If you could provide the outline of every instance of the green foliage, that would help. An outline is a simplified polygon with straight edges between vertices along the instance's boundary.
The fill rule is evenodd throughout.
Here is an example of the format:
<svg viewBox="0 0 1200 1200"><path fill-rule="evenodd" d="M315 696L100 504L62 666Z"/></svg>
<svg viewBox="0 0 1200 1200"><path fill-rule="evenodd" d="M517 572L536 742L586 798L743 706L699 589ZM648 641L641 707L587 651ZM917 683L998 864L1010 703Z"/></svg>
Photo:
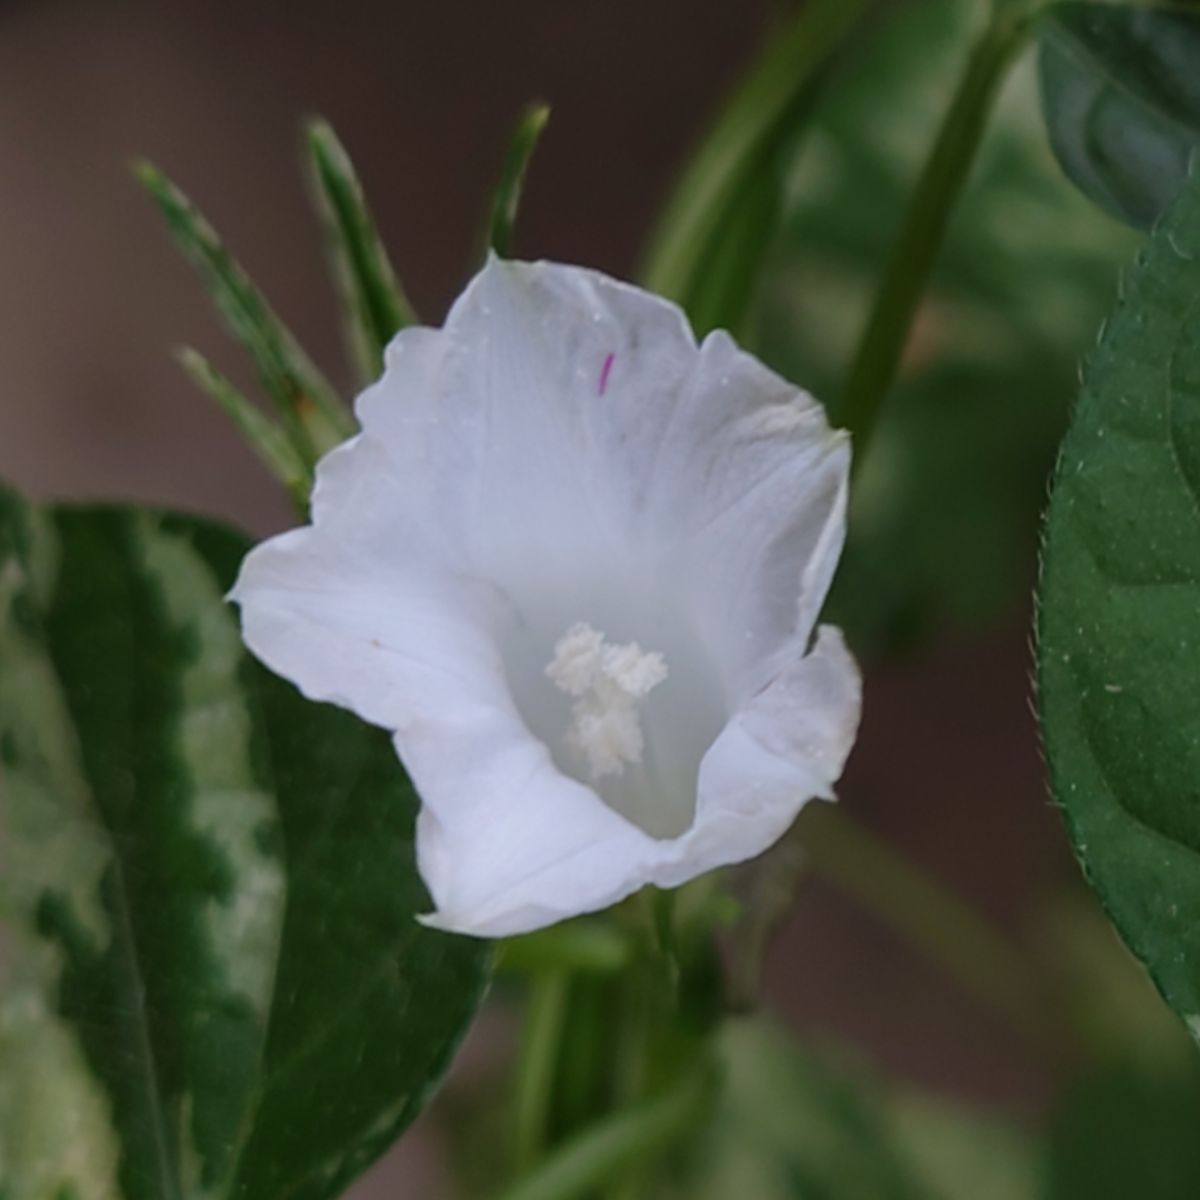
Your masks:
<svg viewBox="0 0 1200 1200"><path fill-rule="evenodd" d="M1190 155L1200 142L1200 14L1179 6L1171 9L1092 3L1057 3L1042 16L1040 65L1043 109L1051 143L1063 169L1082 192L1110 214L1138 228L1150 228L1174 198L1186 177Z"/></svg>
<svg viewBox="0 0 1200 1200"><path fill-rule="evenodd" d="M1200 1027L1200 748L1195 732L1200 726L1200 394L1200 338L1195 315L1200 299L1200 185L1193 179L1150 242L1086 367L1083 390L1059 462L1046 524L1038 626L1039 707L1052 786L1089 879L1131 949L1147 966L1168 1002L1196 1034Z"/></svg>
<svg viewBox="0 0 1200 1200"><path fill-rule="evenodd" d="M1063 183L1047 148L1027 63L1021 63L1002 94L973 172L952 220L894 387L851 495L850 535L828 609L863 654L880 654L946 631L972 628L1010 612L1029 595L1037 520L1074 381L1074 362L1110 304L1116 271L1134 241ZM889 15L819 108L790 175L791 203L769 267L751 344L771 365L826 399L837 392L897 230L910 189L979 27L982 7L971 0L917 0Z"/></svg>
<svg viewBox="0 0 1200 1200"><path fill-rule="evenodd" d="M228 416L245 440L271 472L285 487L302 513L307 512L307 504L313 481L312 469L297 450L281 427L242 394L201 355L191 348L182 348L177 355L180 364L193 383Z"/></svg>
<svg viewBox="0 0 1200 1200"><path fill-rule="evenodd" d="M150 163L138 166L138 177L159 206L179 247L195 266L231 332L241 342L254 361L266 391L275 404L295 449L311 464L321 454L355 431L355 422L346 408L243 270L228 253L213 228L194 207L187 197Z"/></svg>
<svg viewBox="0 0 1200 1200"><path fill-rule="evenodd" d="M718 326L739 332L759 284L769 248L773 245L787 190L787 166L827 71L869 6L867 0L815 0L802 6L787 28L771 42L732 97L684 171L651 239L642 273L645 287L678 300L700 334Z"/></svg>
<svg viewBox="0 0 1200 1200"><path fill-rule="evenodd" d="M189 1197L315 1200L334 1196L408 1124L441 1074L480 997L487 956L483 944L425 930L413 918L427 903L413 863L412 826L417 801L385 735L332 708L312 704L246 657L234 614L222 600L248 544L240 535L200 521L128 509L36 509L0 492L0 772L5 805L0 913L11 959L0 1014L0 1187L7 1200L41 1200L52 1194L154 1200Z"/></svg>
<svg viewBox="0 0 1200 1200"><path fill-rule="evenodd" d="M329 251L339 289L350 343L363 383L371 382L382 373L384 348L398 330L418 320L398 281L393 267L378 234L352 163L330 125L320 119L311 121L305 130L315 197L326 228Z"/></svg>
<svg viewBox="0 0 1200 1200"><path fill-rule="evenodd" d="M1200 1123L1200 1061L1183 1058L1172 1073L1155 1076L1132 1064L1119 1062L1091 1070L1071 1087L1051 1125L1045 1200L1127 1200L1131 1197L1146 1197L1155 1200L1194 1200L1200 1193L1200 1143L1195 1136Z"/></svg>
<svg viewBox="0 0 1200 1200"><path fill-rule="evenodd" d="M711 1122L700 1130L678 1194L697 1200L723 1200L740 1195L760 1200L946 1200L1032 1200L1037 1194L1039 1147L1005 1124L958 1111L914 1090L890 1086L844 1055L802 1047L777 1026L745 1019L728 1024L721 1034L720 1053L725 1075L722 1098Z"/></svg>
<svg viewBox="0 0 1200 1200"><path fill-rule="evenodd" d="M488 223L487 246L498 255L506 257L511 255L516 218L528 165L551 113L548 105L534 102L523 112L512 135L492 203Z"/></svg>
<svg viewBox="0 0 1200 1200"><path fill-rule="evenodd" d="M596 1187L620 1178L622 1172L683 1139L708 1112L716 1090L716 1078L710 1064L702 1059L659 1093L605 1116L555 1149L537 1168L500 1194L503 1200L581 1200L595 1194Z"/></svg>

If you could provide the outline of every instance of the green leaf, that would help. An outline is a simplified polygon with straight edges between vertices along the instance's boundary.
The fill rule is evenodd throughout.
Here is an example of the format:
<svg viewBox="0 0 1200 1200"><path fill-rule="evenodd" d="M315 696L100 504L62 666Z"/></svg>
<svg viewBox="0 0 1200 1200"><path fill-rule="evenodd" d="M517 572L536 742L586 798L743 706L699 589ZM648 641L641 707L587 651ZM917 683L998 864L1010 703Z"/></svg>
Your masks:
<svg viewBox="0 0 1200 1200"><path fill-rule="evenodd" d="M160 208L178 245L197 269L227 325L253 358L265 389L277 407L294 446L308 464L356 431L353 417L240 266L229 255L215 231L181 191L149 162L137 166L138 177Z"/></svg>
<svg viewBox="0 0 1200 1200"><path fill-rule="evenodd" d="M1048 8L1042 18L1040 65L1043 111L1053 149L1064 171L1084 193L1108 213L1136 227L1149 229L1166 209L1186 179L1189 157L1200 141L1200 14L1173 9L1087 3L1059 3Z"/></svg>
<svg viewBox="0 0 1200 1200"><path fill-rule="evenodd" d="M440 1076L479 1000L487 955L482 943L426 931L413 918L427 903L412 860L415 798L385 734L338 710L308 702L242 652L235 614L222 599L248 546L244 538L215 524L131 509L37 509L0 492L0 758L4 851L0 907L12 960L0 1012L0 1187L7 1200L40 1200L65 1188L82 1197L169 1200L173 1197L314 1200L334 1196L409 1123Z"/></svg>
<svg viewBox="0 0 1200 1200"><path fill-rule="evenodd" d="M492 203L488 225L487 246L498 255L508 258L512 250L514 228L528 165L550 115L549 105L534 102L523 112L512 135Z"/></svg>
<svg viewBox="0 0 1200 1200"><path fill-rule="evenodd" d="M1038 599L1039 708L1052 786L1087 876L1129 946L1147 966L1169 1004L1200 1034L1200 690L1200 346L1200 185L1193 179L1149 243L1085 370L1083 389L1060 457L1045 527L1043 572Z"/></svg>
<svg viewBox="0 0 1200 1200"><path fill-rule="evenodd" d="M700 332L717 325L739 328L776 230L786 180L781 164L812 108L821 77L867 8L867 0L817 0L804 5L786 30L772 41L730 100L684 170L650 240L642 273L645 287L681 302Z"/></svg>
<svg viewBox="0 0 1200 1200"><path fill-rule="evenodd" d="M1200 1146L1195 1133L1200 1124L1200 1062L1183 1058L1172 1073L1155 1075L1132 1063L1115 1062L1092 1069L1070 1086L1052 1119L1045 1200L1127 1200L1131 1197L1146 1197L1155 1200L1194 1200L1200 1193Z"/></svg>
<svg viewBox="0 0 1200 1200"><path fill-rule="evenodd" d="M283 429L244 396L201 355L191 348L182 348L177 355L180 364L194 384L225 413L272 473L286 488L301 512L306 512L313 481L312 471L288 439Z"/></svg>
<svg viewBox="0 0 1200 1200"><path fill-rule="evenodd" d="M716 328L724 328L739 336L744 329L756 294L763 262L776 236L782 207L783 173L779 155L764 154L762 162L746 172L731 196L727 210L715 229L701 270L697 270L687 294L682 301L698 337Z"/></svg>
<svg viewBox="0 0 1200 1200"><path fill-rule="evenodd" d="M417 316L398 282L389 257L379 237L352 163L329 123L318 118L307 125L306 138L316 200L326 228L331 260L343 302L350 341L363 382L374 381L382 371L384 348L398 330L417 322Z"/></svg>
<svg viewBox="0 0 1200 1200"><path fill-rule="evenodd" d="M1031 61L1022 60L1002 95L931 278L899 376L852 493L849 538L830 601L830 615L846 627L858 652L877 655L1014 615L1028 599L1036 547L1035 528L1076 375L1074 365L1112 300L1116 270L1130 255L1136 240L1063 182L1044 138ZM765 273L750 342L771 366L828 401L840 383L930 137L986 11L976 0L922 0L890 10L815 112L806 147L790 173L789 205Z"/></svg>
<svg viewBox="0 0 1200 1200"><path fill-rule="evenodd" d="M953 1107L912 1088L886 1083L858 1062L833 1049L804 1047L782 1029L761 1020L731 1021L721 1033L719 1045L725 1076L722 1098L711 1123L698 1130L692 1157L672 1194L702 1200L745 1196L760 1200L974 1200L1032 1200L1037 1194L1037 1146L1004 1123Z"/></svg>

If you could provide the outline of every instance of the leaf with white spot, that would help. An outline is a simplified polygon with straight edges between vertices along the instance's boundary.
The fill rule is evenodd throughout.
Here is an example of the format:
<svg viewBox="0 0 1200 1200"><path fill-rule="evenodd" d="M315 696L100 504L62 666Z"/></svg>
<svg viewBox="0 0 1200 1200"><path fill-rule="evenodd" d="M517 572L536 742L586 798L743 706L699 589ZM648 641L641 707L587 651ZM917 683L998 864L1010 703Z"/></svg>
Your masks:
<svg viewBox="0 0 1200 1200"><path fill-rule="evenodd" d="M0 1012L0 1192L6 1200L232 1198L317 1200L335 1195L411 1121L444 1068L479 999L486 958L482 944L425 930L413 918L427 904L411 855L415 798L386 737L333 709L309 703L247 658L225 595L248 544L237 534L197 521L122 508L37 510L0 491L0 794L3 798L0 914L9 957Z"/></svg>

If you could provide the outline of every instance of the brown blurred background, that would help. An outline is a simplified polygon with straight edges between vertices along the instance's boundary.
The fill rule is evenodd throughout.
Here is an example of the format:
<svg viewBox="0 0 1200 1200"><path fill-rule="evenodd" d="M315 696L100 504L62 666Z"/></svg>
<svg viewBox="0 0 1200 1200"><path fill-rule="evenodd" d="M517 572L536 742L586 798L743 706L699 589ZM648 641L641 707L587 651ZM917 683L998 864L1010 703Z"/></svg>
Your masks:
<svg viewBox="0 0 1200 1200"><path fill-rule="evenodd" d="M687 149L762 37L770 14L765 0L533 0L430 4L316 0L232 4L226 0L8 0L0 14L0 476L38 496L131 498L225 516L261 534L288 522L284 498L218 413L190 389L168 354L174 343L193 342L236 378L247 378L199 287L126 170L135 155L153 158L195 198L336 383L347 385L337 323L314 222L297 174L298 120L311 112L329 116L357 163L383 233L418 311L437 322L465 276L510 125L526 100L544 97L554 109L525 198L517 248L525 255L573 260L629 276L648 225ZM1024 916L1066 865L1060 832L1045 802L1028 697L1025 620L1005 630L872 671L865 724L842 794L847 803L981 910L1021 937ZM879 924L826 886L809 884L773 953L769 973L770 1000L800 1029L850 1038L885 1070L1019 1113L1045 1101L1049 1070L997 1020L899 944ZM446 1190L434 1131L426 1125L357 1186L355 1197L438 1197ZM475 1036L466 1056L493 1052Z"/></svg>

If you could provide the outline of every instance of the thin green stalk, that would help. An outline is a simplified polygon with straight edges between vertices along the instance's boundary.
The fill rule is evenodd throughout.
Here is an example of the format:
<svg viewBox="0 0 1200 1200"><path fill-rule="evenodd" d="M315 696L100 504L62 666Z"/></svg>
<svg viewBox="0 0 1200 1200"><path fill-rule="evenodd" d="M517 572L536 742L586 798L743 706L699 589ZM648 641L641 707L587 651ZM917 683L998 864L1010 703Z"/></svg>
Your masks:
<svg viewBox="0 0 1200 1200"><path fill-rule="evenodd" d="M589 1195L626 1169L683 1137L701 1120L714 1095L717 1081L713 1068L706 1063L657 1096L600 1121L563 1144L528 1175L501 1194L501 1200L566 1200Z"/></svg>
<svg viewBox="0 0 1200 1200"><path fill-rule="evenodd" d="M1008 939L965 905L953 892L939 884L836 806L813 802L803 812L795 828L806 865L862 905L983 1002L1039 1043L1052 1043L1046 992L1024 955Z"/></svg>
<svg viewBox="0 0 1200 1200"><path fill-rule="evenodd" d="M491 206L486 237L487 247L501 257L510 257L519 205L529 164L550 115L549 105L538 102L528 106L521 115L511 139Z"/></svg>
<svg viewBox="0 0 1200 1200"><path fill-rule="evenodd" d="M196 386L218 405L269 469L284 486L301 516L308 517L308 503L313 481L310 468L279 425L245 397L206 360L195 350L185 347L177 351L176 357L183 369Z"/></svg>
<svg viewBox="0 0 1200 1200"><path fill-rule="evenodd" d="M515 1175L521 1176L530 1171L543 1152L551 1109L558 1056L566 1015L569 978L564 970L547 970L531 978L523 1030L514 1101L514 1119L515 1125L513 1158Z"/></svg>
<svg viewBox="0 0 1200 1200"><path fill-rule="evenodd" d="M612 1081L614 1107L630 1109L646 1099L654 1040L656 987L664 967L664 961L656 947L650 960L641 964L642 968L628 977L622 990L620 1024L614 1059ZM639 1158L614 1171L608 1178L604 1192L604 1200L635 1200L641 1188L643 1160ZM640 898L648 909L654 908L647 889ZM655 919L652 912L648 912L651 922Z"/></svg>
<svg viewBox="0 0 1200 1200"><path fill-rule="evenodd" d="M633 959L635 948L632 938L609 921L576 920L505 940L500 946L496 964L497 972L518 974L558 969L587 974L616 975L626 970Z"/></svg>
<svg viewBox="0 0 1200 1200"><path fill-rule="evenodd" d="M266 389L279 408L281 421L296 451L309 466L331 447L353 434L358 427L352 415L238 263L232 257L213 228L189 200L164 174L151 164L143 161L135 166L136 175L163 213L174 239L198 271L226 324L252 357Z"/></svg>
<svg viewBox="0 0 1200 1200"><path fill-rule="evenodd" d="M798 826L794 828L761 858L750 874L751 892L745 899L731 939L732 955L728 981L727 1004L733 1012L751 1011L758 1003L766 954L774 934L790 912L806 865Z"/></svg>
<svg viewBox="0 0 1200 1200"><path fill-rule="evenodd" d="M677 183L652 236L641 275L647 288L682 301L687 298L698 263L744 182L767 148L791 125L792 110L859 19L871 0L808 0L783 34L772 42L728 102L712 130L697 149Z"/></svg>
<svg viewBox="0 0 1200 1200"><path fill-rule="evenodd" d="M418 317L401 286L376 227L351 160L329 123L318 118L308 121L305 132L314 196L325 230L331 261L342 302L344 319L361 378L367 383L377 378L382 370L385 348L399 329L418 323Z"/></svg>
<svg viewBox="0 0 1200 1200"><path fill-rule="evenodd" d="M1001 6L971 55L949 109L910 200L836 410L836 421L854 435L856 468L861 465L885 397L891 389L923 290L940 249L952 211L968 176L1000 86L1023 44L1032 23L1024 7Z"/></svg>
<svg viewBox="0 0 1200 1200"><path fill-rule="evenodd" d="M676 890L654 888L651 893L652 916L656 946L665 964L665 973L677 982L679 969L675 930Z"/></svg>

